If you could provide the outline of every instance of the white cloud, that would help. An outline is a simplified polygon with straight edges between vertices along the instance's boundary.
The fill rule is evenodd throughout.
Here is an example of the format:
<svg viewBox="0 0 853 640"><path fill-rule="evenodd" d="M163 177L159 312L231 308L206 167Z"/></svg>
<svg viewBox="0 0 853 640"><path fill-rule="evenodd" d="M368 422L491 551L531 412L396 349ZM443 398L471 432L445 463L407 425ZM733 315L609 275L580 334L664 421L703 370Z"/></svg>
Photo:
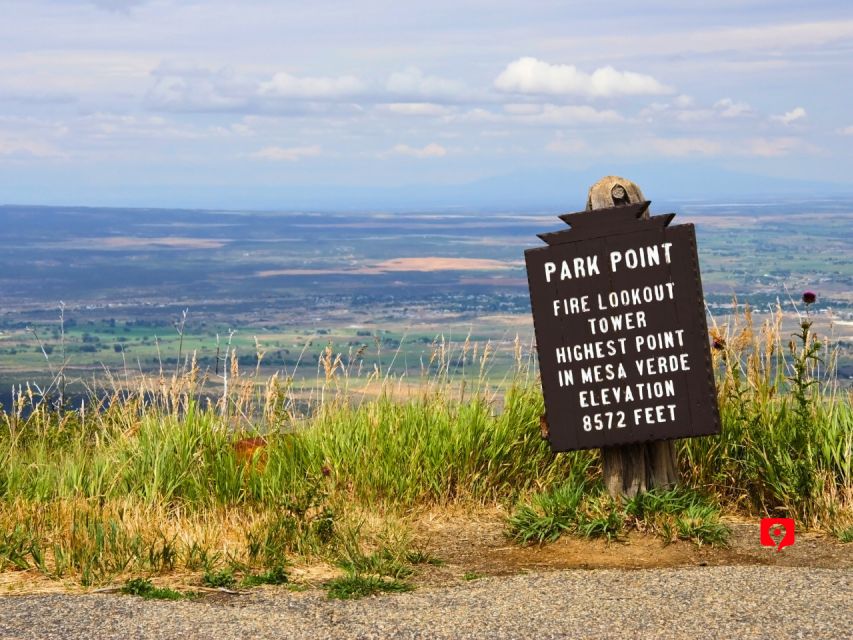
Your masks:
<svg viewBox="0 0 853 640"><path fill-rule="evenodd" d="M546 145L545 149L550 152L554 153L574 155L575 154L585 153L589 148L587 144L582 140L578 139L567 139L561 136L559 136Z"/></svg>
<svg viewBox="0 0 853 640"><path fill-rule="evenodd" d="M849 126L838 129L837 132L842 135L853 135L853 125L849 125Z"/></svg>
<svg viewBox="0 0 853 640"><path fill-rule="evenodd" d="M692 30L677 27L651 36L645 30L608 35L593 33L586 35L576 33L549 38L540 38L537 44L545 50L572 50L585 51L592 49L607 51L609 56L630 59L640 52L653 52L655 56L666 57L680 54L679 65L707 64L718 71L721 67L719 60L707 60L702 56L690 56L689 54L707 54L743 52L753 55L757 52L765 52L766 58L757 61L743 60L744 69L753 71L784 66L788 61L778 59L779 53L804 48L817 49L824 45L853 38L853 20L836 18L817 22L778 22L755 24L754 16L748 16L745 12L734 20L740 24L749 23L747 27L702 27ZM722 60L722 68L730 68Z"/></svg>
<svg viewBox="0 0 853 640"><path fill-rule="evenodd" d="M462 97L466 92L465 85L457 81L435 76L426 75L419 69L415 67L409 67L403 71L395 72L390 75L386 83L386 90L390 93L397 95L414 97L435 99L439 98L454 99Z"/></svg>
<svg viewBox="0 0 853 640"><path fill-rule="evenodd" d="M660 155L676 157L695 156L709 156L719 154L722 150L722 145L717 141L699 137L677 137L675 138L650 138L644 141L645 145Z"/></svg>
<svg viewBox="0 0 853 640"><path fill-rule="evenodd" d="M381 155L400 155L418 158L430 158L443 157L448 153L444 146L434 143L429 143L422 148L412 147L405 144L400 144L396 145L389 151Z"/></svg>
<svg viewBox="0 0 853 640"><path fill-rule="evenodd" d="M444 116L453 113L451 109L445 106L433 103L419 102L421 103L390 103L379 105L381 110L398 115L435 117Z"/></svg>
<svg viewBox="0 0 853 640"><path fill-rule="evenodd" d="M0 135L0 157L15 158L32 158L59 159L67 156L52 145L40 141L27 139L19 137L7 137Z"/></svg>
<svg viewBox="0 0 853 640"><path fill-rule="evenodd" d="M758 137L733 140L716 140L699 137L685 137L665 138L653 137L643 140L642 144L647 148L660 155L676 157L697 156L740 156L770 158L788 155L795 151L814 154L820 151L817 147L798 138L792 137L784 137L770 138Z"/></svg>
<svg viewBox="0 0 853 640"><path fill-rule="evenodd" d="M154 108L170 111L225 111L246 109L256 89L255 83L247 78L241 77L228 69L212 69L162 64L150 73L157 80L148 93L147 100Z"/></svg>
<svg viewBox="0 0 853 640"><path fill-rule="evenodd" d="M93 5L100 9L122 13L127 13L134 7L145 4L149 1L147 0L92 0Z"/></svg>
<svg viewBox="0 0 853 640"><path fill-rule="evenodd" d="M276 97L308 99L334 99L354 96L364 91L365 85L359 78L349 75L334 77L298 77L285 72L275 73L271 80L261 83L259 87L259 95Z"/></svg>
<svg viewBox="0 0 853 640"><path fill-rule="evenodd" d="M269 146L248 155L256 159L272 161L282 161L293 162L298 161L304 158L319 156L322 151L320 146L316 145L311 146L293 147L285 148L277 146Z"/></svg>
<svg viewBox="0 0 853 640"><path fill-rule="evenodd" d="M802 141L801 139L792 137L782 137L778 138L752 138L744 141L737 151L741 155L764 157L777 157L786 156L795 151L802 151L813 153L817 151L817 148Z"/></svg>
<svg viewBox="0 0 853 640"><path fill-rule="evenodd" d="M518 124L549 126L572 126L596 124L612 124L624 122L625 118L615 110L599 110L586 105L523 104L509 104L504 106L505 113L498 113L480 108L471 109L466 112L453 117L453 122L498 123L503 125Z"/></svg>
<svg viewBox="0 0 853 640"><path fill-rule="evenodd" d="M157 110L184 112L267 112L292 114L324 114L336 109L352 111L355 106L348 104L347 99L365 94L368 86L353 75L333 76L297 76L284 72L276 73L265 81L244 71L235 71L229 68L216 69L168 64L160 64L151 74L156 80L147 97L149 104Z"/></svg>
<svg viewBox="0 0 853 640"><path fill-rule="evenodd" d="M648 75L625 71L619 71L609 66L599 68L589 74L579 70L573 65L550 64L532 57L522 57L508 65L494 81L494 85L499 91L526 94L569 95L580 95L592 97L604 97L626 95L653 95L671 93L672 89Z"/></svg>
<svg viewBox="0 0 853 640"><path fill-rule="evenodd" d="M775 51L789 49L802 46L819 46L828 42L853 37L853 20L828 20L819 22L780 23L741 27L723 28L684 34L683 43L685 49L704 52L732 50L746 50L753 51L766 48Z"/></svg>
<svg viewBox="0 0 853 640"><path fill-rule="evenodd" d="M807 117L807 111L802 107L799 106L783 114L771 116L771 119L782 123L788 125L796 121L803 119Z"/></svg>
<svg viewBox="0 0 853 640"><path fill-rule="evenodd" d="M450 119L455 123L499 123L504 124L509 121L507 114L499 114L484 108L478 107L474 107L464 112L453 115Z"/></svg>
<svg viewBox="0 0 853 640"><path fill-rule="evenodd" d="M571 105L561 106L550 104L544 104L539 114L526 114L519 116L520 120L532 123L561 125L594 124L621 123L625 119L617 112L613 110L598 110L586 105Z"/></svg>
<svg viewBox="0 0 853 640"><path fill-rule="evenodd" d="M719 115L725 118L734 118L751 114L752 112L750 105L744 102L736 102L729 98L723 98L715 103L714 107L719 113Z"/></svg>
<svg viewBox="0 0 853 640"><path fill-rule="evenodd" d="M510 103L503 105L504 112L514 115L531 115L540 113L542 110L542 105L535 103Z"/></svg>

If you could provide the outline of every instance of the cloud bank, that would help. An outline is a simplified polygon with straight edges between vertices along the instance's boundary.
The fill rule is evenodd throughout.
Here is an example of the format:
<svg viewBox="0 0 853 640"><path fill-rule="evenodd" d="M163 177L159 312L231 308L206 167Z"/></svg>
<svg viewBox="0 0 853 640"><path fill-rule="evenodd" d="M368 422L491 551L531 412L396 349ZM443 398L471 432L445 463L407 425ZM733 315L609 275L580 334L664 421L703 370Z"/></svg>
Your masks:
<svg viewBox="0 0 853 640"><path fill-rule="evenodd" d="M534 95L576 95L595 98L621 96L656 95L673 93L673 89L663 84L651 76L627 71L619 71L610 66L601 67L590 73L582 72L573 65L551 64L532 57L522 57L509 64L494 81L494 86L501 92Z"/></svg>

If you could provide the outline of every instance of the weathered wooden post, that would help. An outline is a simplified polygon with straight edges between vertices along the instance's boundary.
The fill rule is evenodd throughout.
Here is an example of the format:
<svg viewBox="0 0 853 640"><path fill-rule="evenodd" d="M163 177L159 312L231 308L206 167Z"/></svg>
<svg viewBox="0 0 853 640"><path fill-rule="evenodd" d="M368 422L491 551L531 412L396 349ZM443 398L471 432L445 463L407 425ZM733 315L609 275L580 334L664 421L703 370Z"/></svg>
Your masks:
<svg viewBox="0 0 853 640"><path fill-rule="evenodd" d="M677 465L672 439L718 433L720 427L693 225L668 226L675 214L648 216L649 203L635 183L609 175L590 187L586 211L559 216L571 229L538 235L548 246L525 251L546 413L542 420L543 433L555 451L601 447L604 481L611 496L632 496L652 488L673 486L677 480Z"/></svg>
<svg viewBox="0 0 853 640"><path fill-rule="evenodd" d="M667 440L642 444L605 447L601 450L603 477L609 494L614 497L621 495L630 497L655 487L666 488L676 485L678 479L677 460L673 441ZM638 204L645 201L639 185L616 176L606 176L591 186L588 193L587 210L592 211L628 204ZM649 219L649 213L647 208L642 215L642 219Z"/></svg>

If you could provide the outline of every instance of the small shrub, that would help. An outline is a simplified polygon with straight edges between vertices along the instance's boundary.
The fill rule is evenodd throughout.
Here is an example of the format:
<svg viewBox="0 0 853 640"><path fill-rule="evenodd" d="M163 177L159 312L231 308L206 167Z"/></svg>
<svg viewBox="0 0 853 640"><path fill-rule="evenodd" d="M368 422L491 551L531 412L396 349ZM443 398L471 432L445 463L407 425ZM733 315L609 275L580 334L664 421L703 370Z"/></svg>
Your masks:
<svg viewBox="0 0 853 640"><path fill-rule="evenodd" d="M402 581L393 579L389 580L376 576L367 576L356 574L348 574L348 575L328 581L325 586L329 598L342 600L355 599L383 593L400 593L413 591L412 585Z"/></svg>
<svg viewBox="0 0 853 640"><path fill-rule="evenodd" d="M15 569L24 570L30 568L30 562L27 558L30 554L33 543L22 525L18 525L11 531L0 533L0 571L10 567Z"/></svg>
<svg viewBox="0 0 853 640"><path fill-rule="evenodd" d="M202 582L204 586L215 588L232 588L236 583L236 579L231 569L224 569L217 571L208 571L203 575Z"/></svg>
<svg viewBox="0 0 853 640"><path fill-rule="evenodd" d="M709 499L690 489L654 490L637 495L622 506L600 490L584 493L583 485L563 485L555 489L532 497L528 503L520 505L508 520L508 532L511 538L523 544L530 542L552 542L565 533L589 538L602 537L611 540L619 537L626 528L654 532L668 542L678 539L692 540L697 543L725 544L730 531L719 521L720 508Z"/></svg>
<svg viewBox="0 0 853 640"><path fill-rule="evenodd" d="M553 542L564 533L573 531L577 527L579 507L584 498L585 484L566 483L550 491L535 495L529 503L520 505L511 516L508 523L510 536L516 541L524 544L534 542L541 544L545 542Z"/></svg>
<svg viewBox="0 0 853 640"><path fill-rule="evenodd" d="M283 566L279 565L259 574L251 574L246 576L242 582L242 586L249 587L263 585L281 585L289 582L289 578Z"/></svg>
<svg viewBox="0 0 853 640"><path fill-rule="evenodd" d="M726 544L730 531L720 520L720 507L709 498L691 489L677 487L670 490L654 490L640 494L628 501L625 507L625 514L632 521L635 528L645 531L651 531L663 537L665 541L670 542L676 539L690 540L699 544Z"/></svg>
<svg viewBox="0 0 853 640"><path fill-rule="evenodd" d="M360 552L351 553L345 558L338 561L340 567L354 574L367 574L398 579L410 576L414 572L403 558L398 557L386 548L367 555Z"/></svg>
<svg viewBox="0 0 853 640"><path fill-rule="evenodd" d="M608 496L601 495L596 499L587 502L584 509L579 515L576 526L576 530L579 535L590 538L605 537L608 541L615 539L622 533L624 526L624 513L618 509L618 505Z"/></svg>
<svg viewBox="0 0 853 640"><path fill-rule="evenodd" d="M127 581L121 590L121 593L142 597L144 599L178 600L189 599L197 596L191 592L182 592L167 588L155 587L149 579L139 578L134 578Z"/></svg>

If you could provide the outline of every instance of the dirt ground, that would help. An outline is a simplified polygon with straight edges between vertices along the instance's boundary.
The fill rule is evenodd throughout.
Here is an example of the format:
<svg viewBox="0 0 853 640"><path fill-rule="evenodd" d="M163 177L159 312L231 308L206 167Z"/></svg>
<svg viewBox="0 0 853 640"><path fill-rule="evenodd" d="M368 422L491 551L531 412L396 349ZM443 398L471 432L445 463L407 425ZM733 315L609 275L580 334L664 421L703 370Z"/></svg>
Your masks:
<svg viewBox="0 0 853 640"><path fill-rule="evenodd" d="M440 566L430 566L419 571L414 583L438 586L471 577L510 575L531 571L608 568L629 570L697 566L748 565L765 565L819 568L853 568L853 544L843 544L830 536L814 532L797 533L795 544L778 551L759 545L759 521L726 519L725 523L732 529L728 547L703 545L682 541L666 544L660 539L651 535L634 532L614 541L580 539L565 536L552 544L519 546L506 538L503 519L500 513L488 513L472 519L461 514L427 517L418 524L418 543L445 563Z"/></svg>
<svg viewBox="0 0 853 640"><path fill-rule="evenodd" d="M420 564L410 580L417 587L448 586L487 576L505 576L553 570L621 569L630 570L700 566L761 565L836 569L853 568L853 543L843 544L830 536L815 532L797 532L796 543L779 551L759 545L759 520L725 519L732 533L727 547L703 545L682 541L667 544L653 535L632 532L614 541L580 539L566 536L551 544L520 546L505 536L505 514L496 509L475 513L438 511L420 515L413 522L414 546L440 561L439 565ZM49 593L81 593L93 590L83 588L74 580L53 581L33 571L8 571L0 574L0 594ZM336 567L320 564L305 565L298 562L288 570L294 583L314 589L341 572ZM186 590L199 590L197 574L186 573L156 578L154 583ZM209 597L218 598L224 594L209 593Z"/></svg>

